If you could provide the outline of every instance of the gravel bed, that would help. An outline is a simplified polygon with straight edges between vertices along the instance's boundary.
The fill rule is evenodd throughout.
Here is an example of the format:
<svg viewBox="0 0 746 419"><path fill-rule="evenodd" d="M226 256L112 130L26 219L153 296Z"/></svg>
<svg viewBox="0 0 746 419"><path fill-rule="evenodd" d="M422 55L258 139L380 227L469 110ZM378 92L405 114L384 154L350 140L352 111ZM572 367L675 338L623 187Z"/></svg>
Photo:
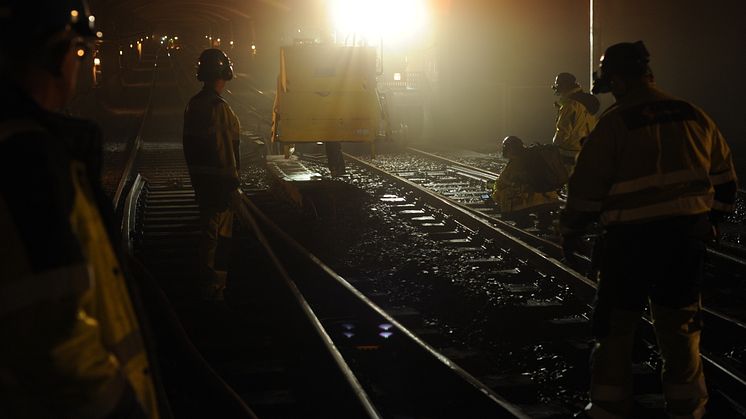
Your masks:
<svg viewBox="0 0 746 419"><path fill-rule="evenodd" d="M522 328L542 321L530 318L526 323L516 321L524 313L534 313L526 307L545 306L551 311L555 306L572 307L557 309L557 313L568 311L583 324L589 312L588 307L579 301L565 285L528 266L505 249L486 241L479 241L472 232L476 246L466 249L446 246L433 239L395 211L387 200L394 196L414 203L414 196L379 177L348 166L348 175L340 179L361 191L338 204L337 216L332 219L303 219L299 240L345 278L355 283L364 282L362 291L391 305L415 308L426 318L425 327L437 329L449 341L443 346L457 349L461 356L470 353L478 354L471 363L468 359L462 366L495 387L498 392L508 383L523 390L511 396L516 403L558 405L572 412L581 406L586 398L588 342L580 340L581 351L573 351L534 330ZM243 187L250 188L264 184L255 177L261 175L261 169L244 168ZM312 169L328 177L328 170L321 164L304 163ZM426 208L427 213L443 219L448 217L433 208ZM480 261L489 260L489 269L481 268Z"/></svg>

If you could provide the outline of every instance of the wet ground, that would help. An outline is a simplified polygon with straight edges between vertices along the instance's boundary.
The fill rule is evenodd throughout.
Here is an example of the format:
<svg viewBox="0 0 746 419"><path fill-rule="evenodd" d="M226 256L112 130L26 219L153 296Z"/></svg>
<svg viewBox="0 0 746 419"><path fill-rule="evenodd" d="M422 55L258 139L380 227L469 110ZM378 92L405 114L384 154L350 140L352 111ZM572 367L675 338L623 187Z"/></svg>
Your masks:
<svg viewBox="0 0 746 419"><path fill-rule="evenodd" d="M432 239L391 206L391 202L399 198L414 199L411 195L382 179L359 170L350 169L351 174L340 180L355 186L361 193L339 203L335 216L317 219L299 216L300 226L284 227L305 232L300 238L303 243L342 276L354 283L365 277L363 292L390 305L414 308L426 317L426 327L437 329L448 341L447 345L433 341L434 346L458 347L459 364L503 394L516 403L553 405L566 414L579 408L584 403L589 345L583 338L557 344L557 332L545 320L554 318L574 329L569 335L586 336L588 306L577 300L567 287L515 258L509 250L501 249L490 242L480 242L474 247L443 246L443 242ZM264 187L261 168L244 169L243 188ZM328 176L325 166L308 163L315 170ZM446 216L431 208L428 213L438 218Z"/></svg>

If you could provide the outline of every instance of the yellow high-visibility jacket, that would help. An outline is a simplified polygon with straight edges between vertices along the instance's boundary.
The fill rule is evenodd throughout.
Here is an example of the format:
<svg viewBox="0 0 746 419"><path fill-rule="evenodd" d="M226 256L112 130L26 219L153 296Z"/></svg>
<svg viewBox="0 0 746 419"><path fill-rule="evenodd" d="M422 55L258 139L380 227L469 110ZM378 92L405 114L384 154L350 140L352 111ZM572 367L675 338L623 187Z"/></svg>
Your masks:
<svg viewBox="0 0 746 419"><path fill-rule="evenodd" d="M682 215L695 215L712 211L732 211L737 190L736 177L729 147L713 121L703 111L689 103L670 96L651 85L628 94L606 111L584 145L579 155L576 167L570 178L565 220L573 220L573 214L598 214L605 225L640 222ZM565 221L563 229L574 229L573 221Z"/></svg>
<svg viewBox="0 0 746 419"><path fill-rule="evenodd" d="M541 193L532 191L528 183L528 176L526 172L525 162L519 157L510 160L503 170L493 186L492 198L498 205L503 214L507 214L518 211L525 210L549 204L555 204L559 203L559 198L555 191Z"/></svg>
<svg viewBox="0 0 746 419"><path fill-rule="evenodd" d="M558 111L556 121L556 128L552 143L559 147L562 156L569 159L575 159L581 148L581 140L589 135L595 126L596 122L595 116L589 112L585 105L571 97L574 95L583 91L579 86L563 95L558 102Z"/></svg>
<svg viewBox="0 0 746 419"><path fill-rule="evenodd" d="M184 114L183 144L185 156L198 203L203 207L227 208L232 191L239 185L238 171L240 164L239 146L240 134L240 125L239 120L225 100L213 89L204 89L190 99Z"/></svg>
<svg viewBox="0 0 746 419"><path fill-rule="evenodd" d="M94 197L87 166L73 155L59 134L70 135L69 129L54 129L56 123L66 118L46 113L27 101L25 105L31 118L0 121L0 269L0 417L48 418L53 417L98 418L111 414L129 388L133 389L137 400L149 419L159 417L155 388L137 317L133 308L126 282Z"/></svg>

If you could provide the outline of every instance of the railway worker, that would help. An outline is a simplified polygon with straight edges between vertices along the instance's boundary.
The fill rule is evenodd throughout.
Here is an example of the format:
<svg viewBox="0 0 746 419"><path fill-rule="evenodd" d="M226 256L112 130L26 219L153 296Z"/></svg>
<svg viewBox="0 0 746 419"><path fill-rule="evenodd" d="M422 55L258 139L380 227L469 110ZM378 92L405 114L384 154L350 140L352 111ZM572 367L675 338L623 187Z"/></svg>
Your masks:
<svg viewBox="0 0 746 419"><path fill-rule="evenodd" d="M515 136L507 136L502 143L502 154L509 161L494 184L492 198L499 206L503 219L515 221L519 228L533 227L533 220L530 214L536 214L538 219L538 228L543 229L551 227L552 223L551 211L557 210L559 206L559 199L556 191L542 192L536 192L530 183L530 175L531 165L537 163L529 158L527 150L522 140Z"/></svg>
<svg viewBox="0 0 746 419"><path fill-rule="evenodd" d="M90 57L89 45L96 37L94 20L83 0L0 1L0 71L5 85L0 104L0 418L38 418L61 417L89 418L160 417L150 359L145 351L140 319L133 308L133 299L104 219L106 211L99 199L104 196L99 181L100 156L89 158L99 145L100 130L91 123L58 114L74 93L80 65Z"/></svg>
<svg viewBox="0 0 746 419"><path fill-rule="evenodd" d="M591 131L596 123L595 114L598 110L600 105L598 99L582 90L574 75L564 72L557 74L552 88L559 99L555 103L557 114L555 125L555 132L552 143L559 148L569 174L574 166L576 157L580 150L582 141Z"/></svg>
<svg viewBox="0 0 746 419"><path fill-rule="evenodd" d="M645 45L640 42L615 44L607 49L600 63L600 75L594 75L593 94L612 92L617 102L605 112L583 146L570 181L566 207L561 217L561 228L568 253L574 248L579 235L590 222L599 218L605 227L599 285L593 319L593 332L597 341L592 357L590 400L585 412L591 417L628 417L632 404L631 354L635 328L649 301L663 362L662 381L667 411L673 417L701 418L708 398L699 351L701 324L700 289L707 241L714 238L716 222L733 209L737 189L735 173L729 148L712 119L692 104L664 93L655 86Z"/></svg>
<svg viewBox="0 0 746 419"><path fill-rule="evenodd" d="M225 281L225 272L215 270L215 263L219 236L231 237L233 214L231 207L232 200L236 199L239 182L238 172L240 163L239 150L240 125L238 119L228 104L221 96L227 82L233 78L232 64L228 56L219 49L207 49L202 52L199 58L197 73L197 79L203 82L203 89L190 99L184 114L183 148L200 211L201 223L201 237L198 251L203 297L207 299L221 299Z"/></svg>

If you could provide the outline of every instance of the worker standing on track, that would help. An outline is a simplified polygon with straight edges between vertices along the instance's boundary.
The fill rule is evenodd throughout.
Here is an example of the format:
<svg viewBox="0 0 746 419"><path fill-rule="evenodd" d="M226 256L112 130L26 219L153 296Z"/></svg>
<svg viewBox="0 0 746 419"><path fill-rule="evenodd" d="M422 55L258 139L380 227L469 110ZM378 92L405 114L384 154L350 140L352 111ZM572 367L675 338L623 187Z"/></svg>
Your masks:
<svg viewBox="0 0 746 419"><path fill-rule="evenodd" d="M589 134L596 124L595 115L600 105L598 99L582 90L581 86L577 82L575 76L569 73L564 72L558 74L552 87L556 96L560 97L555 104L557 109L556 128L552 143L559 148L568 172L571 173L576 158L581 148L582 140Z"/></svg>
<svg viewBox="0 0 746 419"><path fill-rule="evenodd" d="M580 152L575 170L570 179L567 204L560 220L567 254L572 252L584 227L599 217L605 227L599 285L593 319L593 332L597 342L592 356L591 401L584 413L593 418L627 418L633 409L631 355L635 330L645 306L649 302L663 362L662 379L667 411L672 417L701 418L708 398L699 351L700 332L702 327L700 292L705 254L705 243L716 235L716 223L733 208L737 190L736 177L729 148L714 122L703 111L687 102L668 95L655 87L646 48L639 42L615 44L607 49L600 62L600 76L594 75L593 94L611 92L617 100L602 116Z"/></svg>
<svg viewBox="0 0 746 419"><path fill-rule="evenodd" d="M88 418L155 418L161 415L155 389L153 365L146 352L141 330L142 320L135 312L132 293L111 240L113 232L107 229L104 218L111 215L100 182L100 130L90 122L66 117L58 113L73 95L81 63L90 59L90 44L96 37L94 19L83 0L0 1L0 74L6 84L0 104L0 418L38 418L61 417Z"/></svg>
<svg viewBox="0 0 746 419"><path fill-rule="evenodd" d="M204 83L203 89L189 101L184 114L183 148L196 198L200 209L201 225L201 235L198 253L204 298L220 300L225 286L225 272L216 271L215 264L219 236L231 237L233 214L231 208L239 183L238 171L240 162L239 149L240 127L239 121L229 105L221 96L227 82L233 78L232 64L227 55L218 49L207 49L200 54L196 78Z"/></svg>
<svg viewBox="0 0 746 419"><path fill-rule="evenodd" d="M520 138L513 136L507 136L502 143L502 155L509 161L494 184L492 198L498 204L503 219L515 221L519 228L532 227L534 223L531 214L536 214L538 219L538 228L545 229L551 227L552 223L551 211L557 210L559 206L559 199L556 191L538 192L531 186L531 164L542 164L530 158L528 150Z"/></svg>

